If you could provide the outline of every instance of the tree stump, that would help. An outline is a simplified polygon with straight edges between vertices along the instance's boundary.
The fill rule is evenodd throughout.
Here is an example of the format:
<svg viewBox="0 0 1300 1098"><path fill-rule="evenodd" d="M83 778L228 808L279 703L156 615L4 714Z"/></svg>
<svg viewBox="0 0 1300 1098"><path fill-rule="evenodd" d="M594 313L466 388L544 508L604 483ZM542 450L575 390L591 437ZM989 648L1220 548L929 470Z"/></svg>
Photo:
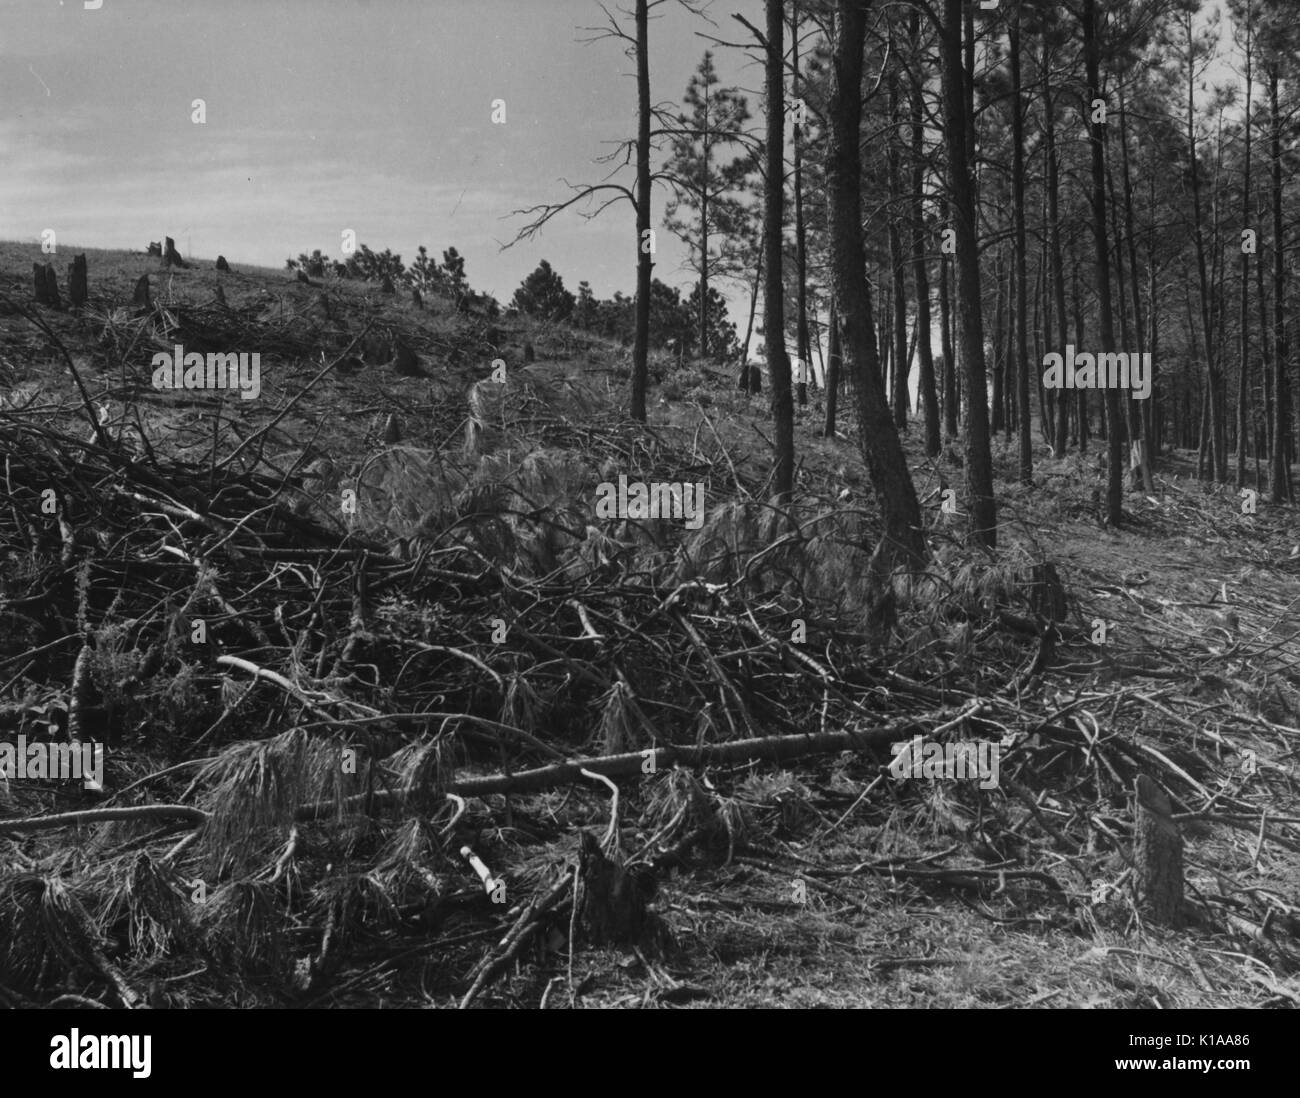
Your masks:
<svg viewBox="0 0 1300 1098"><path fill-rule="evenodd" d="M424 376L423 372L420 367L419 360L414 351L404 343L398 343L393 360L394 369L399 375L409 377Z"/></svg>
<svg viewBox="0 0 1300 1098"><path fill-rule="evenodd" d="M762 376L761 369L756 365L749 366L749 392L756 394L762 392Z"/></svg>
<svg viewBox="0 0 1300 1098"><path fill-rule="evenodd" d="M219 304L224 307L228 307L228 305L224 291L224 288L218 283L215 293L216 299Z"/></svg>
<svg viewBox="0 0 1300 1098"><path fill-rule="evenodd" d="M33 262L34 299L38 305L49 305L49 293L46 278L45 265Z"/></svg>
<svg viewBox="0 0 1300 1098"><path fill-rule="evenodd" d="M88 285L86 257L84 253L74 256L73 262L69 266L69 295L71 306L78 309L88 301Z"/></svg>
<svg viewBox="0 0 1300 1098"><path fill-rule="evenodd" d="M150 292L150 286L149 279L147 274L142 274L136 283L133 294L133 305L146 308L152 308Z"/></svg>
<svg viewBox="0 0 1300 1098"><path fill-rule="evenodd" d="M1182 920L1184 886L1183 875L1183 843L1177 824L1172 819L1172 805L1168 794L1154 781L1145 775L1139 775L1135 782L1136 806L1134 863L1135 867L1135 892L1139 909L1153 922L1169 927L1178 927Z"/></svg>
<svg viewBox="0 0 1300 1098"><path fill-rule="evenodd" d="M525 342L523 349L523 357L525 365L535 362L535 351L531 342Z"/></svg>
<svg viewBox="0 0 1300 1098"><path fill-rule="evenodd" d="M364 362L374 365L378 365L387 361L393 356L390 344L381 335L371 334L362 342L361 351Z"/></svg>
<svg viewBox="0 0 1300 1098"><path fill-rule="evenodd" d="M412 304L418 309L423 309L423 298L418 288L412 288Z"/></svg>
<svg viewBox="0 0 1300 1098"><path fill-rule="evenodd" d="M167 237L165 239L164 257L163 255L165 265L169 267L173 266L183 269L188 269L189 264L185 262L176 249L173 238Z"/></svg>
<svg viewBox="0 0 1300 1098"><path fill-rule="evenodd" d="M400 423L395 413L390 413L386 420L383 432L383 440L385 444L393 445L401 440L401 434Z"/></svg>
<svg viewBox="0 0 1300 1098"><path fill-rule="evenodd" d="M148 246L147 253L148 256L153 257L162 258L163 252L161 242L150 242Z"/></svg>
<svg viewBox="0 0 1300 1098"><path fill-rule="evenodd" d="M1049 561L1032 566L1029 588L1029 601L1031 610L1037 618L1051 622L1064 622L1069 614L1065 590L1054 564Z"/></svg>
<svg viewBox="0 0 1300 1098"><path fill-rule="evenodd" d="M216 262L216 270L220 272L230 272L230 267L224 255L218 255Z"/></svg>
<svg viewBox="0 0 1300 1098"><path fill-rule="evenodd" d="M39 264L33 263L33 270L35 289L35 298L37 303L58 310L62 310L62 304L57 285L57 280L52 263Z"/></svg>
<svg viewBox="0 0 1300 1098"><path fill-rule="evenodd" d="M652 937L653 921L647 910L647 903L655 891L655 880L649 872L631 871L606 857L600 849L597 840L584 830L581 835L579 873L582 884L581 921L592 944L643 945Z"/></svg>

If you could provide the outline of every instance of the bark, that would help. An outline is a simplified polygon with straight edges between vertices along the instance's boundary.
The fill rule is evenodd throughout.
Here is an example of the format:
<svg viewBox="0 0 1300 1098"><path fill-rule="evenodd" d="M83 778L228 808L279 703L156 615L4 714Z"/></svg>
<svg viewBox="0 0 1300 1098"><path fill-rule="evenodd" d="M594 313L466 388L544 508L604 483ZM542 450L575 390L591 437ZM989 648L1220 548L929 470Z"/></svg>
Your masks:
<svg viewBox="0 0 1300 1098"><path fill-rule="evenodd" d="M764 328L775 436L774 492L779 503L787 503L792 499L794 466L793 403L789 362L784 340L782 221L784 198L784 152L783 148L784 108L783 68L784 52L784 17L781 0L766 0L767 55L766 60L767 126L765 211L767 240Z"/></svg>
<svg viewBox="0 0 1300 1098"><path fill-rule="evenodd" d="M944 126L956 247L955 262L957 270L956 315L967 393L967 414L964 467L972 541L989 549L997 547L997 509L994 495L988 417L988 403L980 295L980 278L974 182L970 165L974 150L967 146L968 135L973 133L973 118L965 112L968 104L965 73L962 61L962 0L944 0L944 21L942 33Z"/></svg>
<svg viewBox="0 0 1300 1098"><path fill-rule="evenodd" d="M638 257L630 415L632 419L644 422L646 418L646 395L648 379L648 346L650 303L653 264L648 242L651 220L650 130L651 110L648 57L648 0L636 0L635 16L638 105L638 133L636 147L637 171L637 191L636 212Z"/></svg>
<svg viewBox="0 0 1300 1098"><path fill-rule="evenodd" d="M838 0L828 116L830 127L826 167L832 285L843 331L846 364L857 396L861 449L881 506L885 533L871 561L872 575L883 579L896 563L919 568L927 557L919 504L902 448L881 392L870 292L865 275L865 252L862 238L861 161L859 147L862 109L861 92L867 8L855 0Z"/></svg>
<svg viewBox="0 0 1300 1098"><path fill-rule="evenodd" d="M1286 330L1283 200L1281 117L1279 109L1279 65L1274 61L1268 66L1268 87L1271 118L1270 137L1273 240L1273 389L1274 419L1270 479L1270 497L1273 503L1287 502L1291 498L1288 457L1289 389L1286 371L1289 351Z"/></svg>
<svg viewBox="0 0 1300 1098"><path fill-rule="evenodd" d="M803 207L801 139L802 128L796 116L793 128L793 179L795 207L797 302L797 335L798 355L804 367L798 387L798 401L801 407L808 404L807 372L811 365L811 355L807 303L807 252ZM795 4L791 19L793 87L793 97L797 100L800 94L798 44L799 9Z"/></svg>
<svg viewBox="0 0 1300 1098"><path fill-rule="evenodd" d="M918 397L924 409L925 435L924 453L928 456L937 456L941 447L939 416L931 338L930 286L926 254L926 239L923 197L925 170L923 141L924 120L921 82L916 79L911 87L912 152L913 164L911 181L912 263L916 301L919 362ZM915 55L920 55L919 14L912 12L910 29Z"/></svg>

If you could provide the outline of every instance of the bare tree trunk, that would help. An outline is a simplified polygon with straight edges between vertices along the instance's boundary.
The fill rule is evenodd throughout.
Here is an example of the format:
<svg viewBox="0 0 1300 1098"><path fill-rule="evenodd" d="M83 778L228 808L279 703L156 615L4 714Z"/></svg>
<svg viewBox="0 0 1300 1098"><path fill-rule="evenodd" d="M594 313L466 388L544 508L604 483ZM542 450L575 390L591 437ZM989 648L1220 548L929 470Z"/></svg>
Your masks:
<svg viewBox="0 0 1300 1098"><path fill-rule="evenodd" d="M1249 255L1243 250L1241 256L1241 267L1239 313L1239 370L1237 406L1236 488L1244 487L1246 475L1249 387ZM1245 58L1244 149L1242 225L1250 225L1252 136L1251 129L1251 101L1253 89L1253 38L1249 21L1246 26Z"/></svg>
<svg viewBox="0 0 1300 1098"><path fill-rule="evenodd" d="M931 458L939 454L941 445L939 415L931 337L930 286L926 254L926 238L923 199L925 177L923 89L918 78L911 85L912 154L911 198L912 244L912 264L917 306L916 328L919 359L918 396L924 409L925 427L924 453ZM921 40L919 14L913 11L910 17L910 34L915 55L919 57Z"/></svg>
<svg viewBox="0 0 1300 1098"><path fill-rule="evenodd" d="M1012 80L1013 212L1016 239L1015 243L1017 288L1016 309L1016 353L1015 372L1018 416L1019 458L1018 475L1023 485L1032 487L1033 476L1029 375L1026 323L1029 291L1026 260L1024 132L1022 98L1020 27L1020 9L1017 4L1011 13L1010 36L1010 56Z"/></svg>
<svg viewBox="0 0 1300 1098"><path fill-rule="evenodd" d="M951 265L947 253L941 252L939 286L940 294L941 342L943 361L943 413L945 438L952 439L957 436L959 401L957 390L957 378L952 336L952 321L949 288L949 269Z"/></svg>
<svg viewBox="0 0 1300 1098"><path fill-rule="evenodd" d="M1141 296L1134 221L1133 193L1127 144L1127 114L1122 82L1119 87L1121 157L1127 242L1130 267L1132 302L1138 354L1144 354L1146 350L1145 332L1141 304ZM1131 441L1140 438L1139 469L1143 487L1148 494L1153 494L1155 490L1151 469L1152 452L1150 410L1155 390L1155 358L1153 354L1150 379L1151 395L1140 403L1140 413L1134 417L1135 430L1131 431Z"/></svg>
<svg viewBox="0 0 1300 1098"><path fill-rule="evenodd" d="M832 296L828 326L828 337L827 360L825 377L826 383L826 412L824 436L830 438L835 437L838 398L840 385L842 356L839 321L835 303Z"/></svg>
<svg viewBox="0 0 1300 1098"><path fill-rule="evenodd" d="M942 31L944 127L956 247L957 289L956 313L968 397L964 464L972 540L989 549L997 547L997 507L994 495L988 417L988 401L980 295L980 274L974 184L970 165L974 150L967 147L968 133L973 133L973 118L966 113L968 102L961 38L963 0L944 0L944 23Z"/></svg>
<svg viewBox="0 0 1300 1098"><path fill-rule="evenodd" d="M801 137L801 127L797 114L793 126L793 178L795 209L797 299L797 332L798 354L803 365L798 386L798 404L804 408L808 402L807 372L811 366L811 356L807 304L807 252L803 207ZM793 97L797 100L800 94L799 81L798 29L800 19L798 5L793 6L791 18L793 88Z"/></svg>
<svg viewBox="0 0 1300 1098"><path fill-rule="evenodd" d="M749 313L745 337L742 347L742 354L740 388L749 394L751 390L749 379L748 348L753 331L759 288L762 282L764 255L766 248L766 224L764 224L759 246L755 273L752 285Z"/></svg>
<svg viewBox="0 0 1300 1098"><path fill-rule="evenodd" d="M1101 351L1115 351L1106 221L1105 128L1101 122L1092 121L1091 104L1101 98L1100 81L1100 43L1095 0L1083 0L1082 25L1088 91L1091 155L1091 198ZM1106 506L1107 521L1114 528L1122 523L1123 479L1124 472L1119 397L1115 388L1107 387L1104 391L1107 429L1108 476Z"/></svg>
<svg viewBox="0 0 1300 1098"><path fill-rule="evenodd" d="M771 393L775 441L774 490L779 503L789 503L793 494L794 457L793 406L789 360L785 350L784 325L782 230L784 195L784 98L783 75L784 53L784 17L781 0L766 0L767 55L766 60L767 128L765 209L767 240L764 329Z"/></svg>
<svg viewBox="0 0 1300 1098"><path fill-rule="evenodd" d="M1042 67L1046 74L1043 86L1044 138L1046 157L1049 254L1051 259L1051 278L1055 299L1055 310L1058 327L1058 344L1053 350L1064 355L1067 340L1067 320L1063 254L1061 244L1058 194L1059 186L1059 161L1055 136L1055 124L1048 59L1048 47L1044 43ZM1069 408L1068 389L1057 392L1057 422L1055 432L1054 453L1057 458L1064 457L1068 446L1069 432ZM1051 346L1050 332L1046 341Z"/></svg>
<svg viewBox="0 0 1300 1098"><path fill-rule="evenodd" d="M826 163L832 280L837 308L842 318L849 370L857 397L861 448L882 509L884 535L872 558L871 573L881 580L897 563L919 568L927 556L919 505L902 447L881 393L870 292L865 275L865 253L862 237L860 131L862 109L861 90L867 6L856 0L837 0L829 116L830 130Z"/></svg>
<svg viewBox="0 0 1300 1098"><path fill-rule="evenodd" d="M1274 418L1270 481L1271 499L1274 503L1287 502L1291 497L1288 458L1289 393L1287 374L1288 344L1286 332L1284 241L1284 228L1282 212L1283 188L1281 156L1281 133L1282 121L1279 111L1279 63L1275 60L1268 65L1269 104L1271 115L1270 137L1272 169L1273 266L1273 352L1274 356L1273 385Z"/></svg>
<svg viewBox="0 0 1300 1098"><path fill-rule="evenodd" d="M892 316L894 369L893 374L893 421L900 430L906 430L909 410L906 308L906 268L901 234L899 230L898 202L901 197L900 160L898 148L899 96L897 76L891 73L888 83L889 114L891 125L886 141L887 185L892 207L887 229L893 302Z"/></svg>
<svg viewBox="0 0 1300 1098"><path fill-rule="evenodd" d="M651 109L648 58L648 0L636 0L635 17L638 103L637 172L637 194L636 209L638 258L630 416L644 423L646 419L646 395L648 379L648 343L652 270L653 263L650 251L651 209L650 131Z"/></svg>

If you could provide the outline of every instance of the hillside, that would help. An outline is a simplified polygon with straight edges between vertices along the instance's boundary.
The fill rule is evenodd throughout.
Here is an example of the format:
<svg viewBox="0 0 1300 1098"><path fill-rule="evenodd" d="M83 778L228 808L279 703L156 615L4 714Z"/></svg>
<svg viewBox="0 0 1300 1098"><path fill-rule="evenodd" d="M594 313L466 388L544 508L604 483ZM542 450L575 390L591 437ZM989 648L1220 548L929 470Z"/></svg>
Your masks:
<svg viewBox="0 0 1300 1098"><path fill-rule="evenodd" d="M1300 1001L1300 821L1292 779L1300 716L1297 647L1300 559L1295 513L1193 480L1194 456L1174 451L1157 464L1155 496L1129 495L1122 529L1099 521L1097 463L1036 452L1034 488L1017 483L1014 446L994 443L1002 526L996 557L965 546L941 493L961 476L951 447L934 462L904 436L934 563L878 592L866 580L879 522L845 395L838 436L823 439L820 401L797 413L797 505L786 513L768 505L771 425L765 397L736 393L731 369L655 357L648 425L626 419L628 352L589 334L520 317L491 319L349 279L302 285L291 274L247 267L166 269L146 255L87 250L91 299L78 311L32 304L33 245L0 244L0 450L6 478L0 594L0 739L104 743L102 788L38 777L0 783L0 1000L8 1004L413 1006L490 1005L1281 1006ZM1133 896L1141 774L1168 790L1182 843L1186 904L1172 927L1147 919ZM999 747L993 781L891 777L891 746L917 738ZM154 387L155 354L259 354L258 394ZM596 503L619 482L703 485L699 520L605 516ZM131 304L140 276L150 277L151 305Z"/></svg>

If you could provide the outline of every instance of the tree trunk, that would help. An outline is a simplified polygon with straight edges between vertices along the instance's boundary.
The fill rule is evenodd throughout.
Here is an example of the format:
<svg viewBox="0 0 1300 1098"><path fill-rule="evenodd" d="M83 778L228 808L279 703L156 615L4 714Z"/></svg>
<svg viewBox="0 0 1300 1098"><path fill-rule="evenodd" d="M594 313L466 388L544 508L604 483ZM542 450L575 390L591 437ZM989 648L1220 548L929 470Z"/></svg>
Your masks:
<svg viewBox="0 0 1300 1098"><path fill-rule="evenodd" d="M807 374L811 367L811 355L807 303L807 251L803 207L802 180L801 126L796 115L793 127L793 178L795 210L797 300L797 333L798 355L803 365L798 386L798 401L801 408L808 404ZM791 23L793 83L792 88L793 98L798 99L800 92L798 41L799 9L797 4L792 8Z"/></svg>
<svg viewBox="0 0 1300 1098"><path fill-rule="evenodd" d="M989 549L997 547L997 507L994 495L988 417L988 401L980 295L980 276L974 184L970 165L974 150L967 147L968 133L973 133L973 118L966 113L968 102L961 39L963 0L944 0L944 23L942 31L944 123L951 200L956 243L957 293L956 311L968 399L964 472L966 479L972 541Z"/></svg>
<svg viewBox="0 0 1300 1098"><path fill-rule="evenodd" d="M1194 88L1195 74L1193 48L1192 16L1185 15L1188 40L1187 132L1193 219L1193 230L1200 295L1202 348L1205 359L1211 457L1209 466L1216 480L1222 463L1226 474L1226 458L1221 452L1222 411L1219 401L1221 385L1214 344L1213 304L1205 247L1195 124Z"/></svg>
<svg viewBox="0 0 1300 1098"><path fill-rule="evenodd" d="M865 275L865 252L862 238L860 128L862 111L861 90L867 9L857 0L838 0L828 115L830 126L826 164L831 272L836 304L842 321L848 367L857 397L861 449L881 506L885 533L871 560L871 573L882 580L897 563L918 568L927 557L919 504L902 448L881 392L870 292Z"/></svg>
<svg viewBox="0 0 1300 1098"><path fill-rule="evenodd" d="M945 438L956 439L958 428L958 406L957 379L952 336L952 321L949 288L949 269L951 265L947 253L941 251L939 279L940 301L941 343L943 361L943 413Z"/></svg>
<svg viewBox="0 0 1300 1098"><path fill-rule="evenodd" d="M924 409L925 429L924 453L930 457L938 456L941 447L939 416L931 338L930 287L926 255L926 238L923 199L925 168L923 141L924 119L921 82L917 78L911 86L912 154L911 201L913 281L915 285L919 362L918 395ZM919 56L921 41L919 15L914 11L910 17L910 32L915 54Z"/></svg>
<svg viewBox="0 0 1300 1098"><path fill-rule="evenodd" d="M827 360L825 377L826 385L826 410L824 436L831 439L835 436L836 416L841 374L841 363L842 357L839 321L835 304L832 298L828 326L828 337Z"/></svg>
<svg viewBox="0 0 1300 1098"><path fill-rule="evenodd" d="M752 285L750 306L745 338L742 347L742 354L740 388L748 393L752 391L749 382L749 372L748 355L750 340L752 336L759 290L762 280L763 265L766 246L766 224L764 224L759 246L755 273Z"/></svg>
<svg viewBox="0 0 1300 1098"><path fill-rule="evenodd" d="M648 57L648 0L636 0L635 17L638 103L637 172L637 191L636 212L638 257L630 415L632 419L644 422L646 418L646 396L648 377L648 346L652 269L653 263L650 251L651 203L650 136L651 108Z"/></svg>
<svg viewBox="0 0 1300 1098"><path fill-rule="evenodd" d="M906 308L906 269L898 215L889 216L887 230L893 300L892 320L893 340L893 414L895 426L906 431L909 411ZM899 210L899 201L902 197L898 133L900 119L898 83L896 75L891 74L888 83L889 114L891 125L886 141L887 181L890 200L894 211Z"/></svg>
<svg viewBox="0 0 1300 1098"><path fill-rule="evenodd" d="M1286 372L1288 353L1285 300L1284 230L1282 210L1283 194L1281 139L1282 120L1279 109L1279 63L1273 60L1268 67L1268 83L1271 118L1270 134L1273 240L1273 393L1274 413L1270 481L1271 500L1275 503L1287 502L1290 498L1288 455L1289 393Z"/></svg>
<svg viewBox="0 0 1300 1098"><path fill-rule="evenodd" d="M1243 250L1241 256L1241 268L1239 310L1239 372L1237 402L1237 423L1236 486L1239 490L1245 486L1247 451L1249 384L1249 255ZM1243 226L1250 226L1252 136L1251 131L1251 116L1253 45L1252 32L1248 22L1245 31L1245 70L1243 204L1242 208Z"/></svg>
<svg viewBox="0 0 1300 1098"><path fill-rule="evenodd" d="M1088 104L1091 153L1091 199L1101 351L1111 352L1115 350L1106 219L1105 129L1101 122L1092 121L1091 104L1101 98L1100 79L1100 44L1097 23L1096 0L1083 0L1082 23L1088 92ZM1122 520L1123 478L1124 473L1119 395L1112 386L1104 390L1107 430L1108 476L1105 518L1112 527L1118 527Z"/></svg>
<svg viewBox="0 0 1300 1098"><path fill-rule="evenodd" d="M767 124L765 213L767 240L764 328L775 436L774 491L779 504L788 504L792 499L794 466L793 405L789 361L784 341L782 229L784 194L784 101L783 74L784 52L784 17L781 0L766 0L767 55L766 60Z"/></svg>
<svg viewBox="0 0 1300 1098"><path fill-rule="evenodd" d="M1010 57L1012 81L1012 131L1013 161L1012 180L1017 292L1016 303L1016 359L1014 363L1018 414L1019 461L1018 474L1022 485L1032 488L1033 476L1028 349L1027 344L1027 305L1029 293L1026 258L1024 132L1022 104L1020 25L1020 9L1017 4L1010 16Z"/></svg>

